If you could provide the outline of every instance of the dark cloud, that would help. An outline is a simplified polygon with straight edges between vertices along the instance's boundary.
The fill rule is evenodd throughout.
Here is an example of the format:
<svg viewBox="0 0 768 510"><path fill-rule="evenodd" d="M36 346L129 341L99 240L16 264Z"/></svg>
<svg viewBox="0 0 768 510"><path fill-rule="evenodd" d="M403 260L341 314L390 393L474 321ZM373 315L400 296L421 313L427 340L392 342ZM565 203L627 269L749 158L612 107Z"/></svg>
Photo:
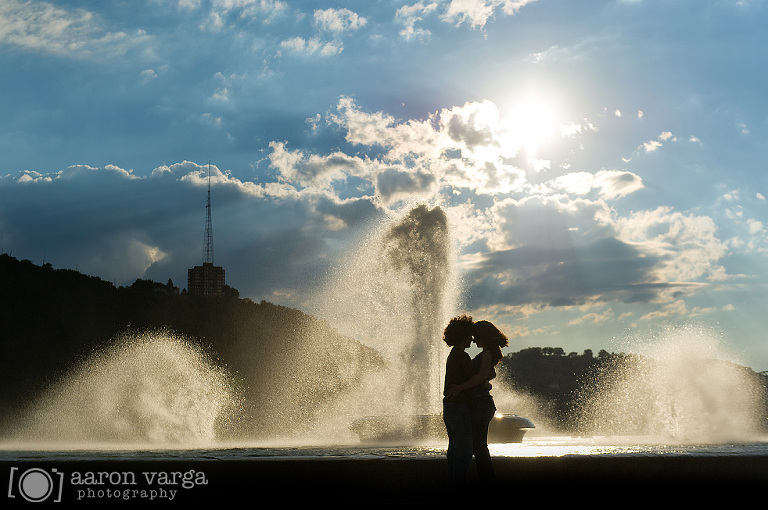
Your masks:
<svg viewBox="0 0 768 510"><path fill-rule="evenodd" d="M479 307L500 304L513 306L531 304L546 306L571 306L594 302L618 301L627 303L640 301L647 302L657 297L660 290L668 286L654 283L653 270L659 259L644 254L635 247L613 238L605 238L581 247L559 248L539 246L528 246L486 254L468 277L470 302L473 307Z"/></svg>
<svg viewBox="0 0 768 510"><path fill-rule="evenodd" d="M430 187L434 186L436 180L434 176L420 171L414 172L408 172L392 168L390 168L378 174L377 179L377 190L386 202L400 195L408 196L423 193L427 194Z"/></svg>
<svg viewBox="0 0 768 510"><path fill-rule="evenodd" d="M186 270L202 261L205 215L207 166L188 162L159 168L150 177L140 178L118 168L73 167L54 175L26 174L20 179L5 178L0 183L0 228L3 252L38 263L45 261L62 268L74 268L122 285L131 283L137 278L148 278L163 282L171 278L177 286L186 287ZM212 173L212 206L215 263L226 267L228 284L238 289L246 297L266 299L281 291L287 294L306 288L328 268L328 259L340 245L380 212L369 199L341 201L320 195L299 200L289 195L285 197L268 196L262 188L221 173L214 165Z"/></svg>

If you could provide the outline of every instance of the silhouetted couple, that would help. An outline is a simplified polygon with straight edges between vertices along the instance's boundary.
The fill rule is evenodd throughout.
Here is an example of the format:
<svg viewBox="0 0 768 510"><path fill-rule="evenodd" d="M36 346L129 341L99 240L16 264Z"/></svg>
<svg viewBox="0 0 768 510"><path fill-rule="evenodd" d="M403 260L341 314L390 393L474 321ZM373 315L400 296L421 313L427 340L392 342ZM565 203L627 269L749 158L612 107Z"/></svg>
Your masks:
<svg viewBox="0 0 768 510"><path fill-rule="evenodd" d="M448 481L451 486L458 489L466 485L469 469L474 454L479 484L493 486L496 480L495 472L488 448L487 437L490 422L497 410L490 392L491 388L490 380L496 376L495 367L502 358L501 348L508 345L508 338L489 321L473 321L471 317L463 315L451 319L444 331L444 341L452 348L447 359L443 403L443 416L449 440L447 453ZM482 350L473 360L466 351L473 341Z"/></svg>

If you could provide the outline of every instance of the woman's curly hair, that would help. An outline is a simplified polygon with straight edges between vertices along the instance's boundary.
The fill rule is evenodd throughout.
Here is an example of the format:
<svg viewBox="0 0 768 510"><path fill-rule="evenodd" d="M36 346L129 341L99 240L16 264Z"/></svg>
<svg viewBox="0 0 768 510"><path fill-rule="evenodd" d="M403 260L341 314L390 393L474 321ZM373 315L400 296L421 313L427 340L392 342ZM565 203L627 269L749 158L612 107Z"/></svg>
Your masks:
<svg viewBox="0 0 768 510"><path fill-rule="evenodd" d="M447 345L452 347L462 342L472 338L473 328L473 322L472 317L465 315L461 315L451 319L444 330L443 339Z"/></svg>
<svg viewBox="0 0 768 510"><path fill-rule="evenodd" d="M475 341L478 346L485 347L491 350L493 362L496 364L501 360L502 356L501 348L508 346L508 337L498 329L495 325L490 322L485 320L481 320L473 324L473 334Z"/></svg>

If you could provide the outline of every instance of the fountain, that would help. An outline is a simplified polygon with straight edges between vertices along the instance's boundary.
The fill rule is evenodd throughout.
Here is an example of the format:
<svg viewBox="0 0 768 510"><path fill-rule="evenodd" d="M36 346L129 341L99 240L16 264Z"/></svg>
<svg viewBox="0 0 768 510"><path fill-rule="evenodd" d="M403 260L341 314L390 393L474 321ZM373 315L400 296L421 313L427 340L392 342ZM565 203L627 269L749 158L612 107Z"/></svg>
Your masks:
<svg viewBox="0 0 768 510"><path fill-rule="evenodd" d="M166 332L157 332L140 335L124 335L108 348L94 353L30 406L17 426L16 440L40 444L73 446L150 445L156 446L184 444L190 446L211 444L215 440L217 423L230 412L235 399L226 373L214 364L198 345Z"/></svg>
<svg viewBox="0 0 768 510"><path fill-rule="evenodd" d="M448 350L442 340L442 330L456 310L459 284L454 263L453 243L446 215L442 209L420 205L413 208L402 218L372 230L370 235L333 276L317 307L319 315L326 317L343 332L373 346L384 354L387 362L384 372L369 380L369 385L345 395L346 411L334 408L333 414L352 421L351 428L363 442L389 442L442 440L447 438L441 413L442 375ZM489 434L493 440L501 442L520 442L526 430L535 428L531 420L500 412L491 424Z"/></svg>
<svg viewBox="0 0 768 510"><path fill-rule="evenodd" d="M580 426L591 434L611 436L643 436L660 440L688 443L703 443L754 440L761 430L763 389L749 369L727 359L732 358L724 349L721 335L716 327L704 324L686 324L666 328L658 334L645 338L629 338L634 355L620 357L608 370L593 375L577 402L575 413Z"/></svg>
<svg viewBox="0 0 768 510"><path fill-rule="evenodd" d="M450 300L455 295L456 279L453 267L452 246L445 215L441 209L417 206L398 222L381 224L371 229L354 250L347 255L314 298L314 313L334 326L341 334L374 348L382 354L385 367L368 375L360 384L346 392L321 414L325 434L338 434L343 430L348 431L350 422L365 415L400 417L432 414L438 411L439 400L435 396L442 394L440 370L445 359L441 342L442 327L448 320L453 304Z"/></svg>

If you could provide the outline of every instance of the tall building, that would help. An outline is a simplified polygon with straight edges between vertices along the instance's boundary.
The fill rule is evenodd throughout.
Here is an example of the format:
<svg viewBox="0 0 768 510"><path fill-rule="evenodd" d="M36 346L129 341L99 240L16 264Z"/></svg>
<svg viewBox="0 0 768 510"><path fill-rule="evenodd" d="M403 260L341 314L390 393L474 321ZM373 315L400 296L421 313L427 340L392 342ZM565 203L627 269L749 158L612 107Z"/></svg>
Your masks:
<svg viewBox="0 0 768 510"><path fill-rule="evenodd" d="M210 163L209 161L208 170L208 193L206 209L206 222L204 240L204 247L203 264L188 270L188 292L193 295L212 296L221 296L224 294L225 282L225 272L222 267L214 265L213 239L211 204Z"/></svg>
<svg viewBox="0 0 768 510"><path fill-rule="evenodd" d="M224 293L225 279L225 272L223 268L219 266L214 266L213 263L203 263L203 265L188 269L188 292L193 295L208 296L222 296Z"/></svg>

